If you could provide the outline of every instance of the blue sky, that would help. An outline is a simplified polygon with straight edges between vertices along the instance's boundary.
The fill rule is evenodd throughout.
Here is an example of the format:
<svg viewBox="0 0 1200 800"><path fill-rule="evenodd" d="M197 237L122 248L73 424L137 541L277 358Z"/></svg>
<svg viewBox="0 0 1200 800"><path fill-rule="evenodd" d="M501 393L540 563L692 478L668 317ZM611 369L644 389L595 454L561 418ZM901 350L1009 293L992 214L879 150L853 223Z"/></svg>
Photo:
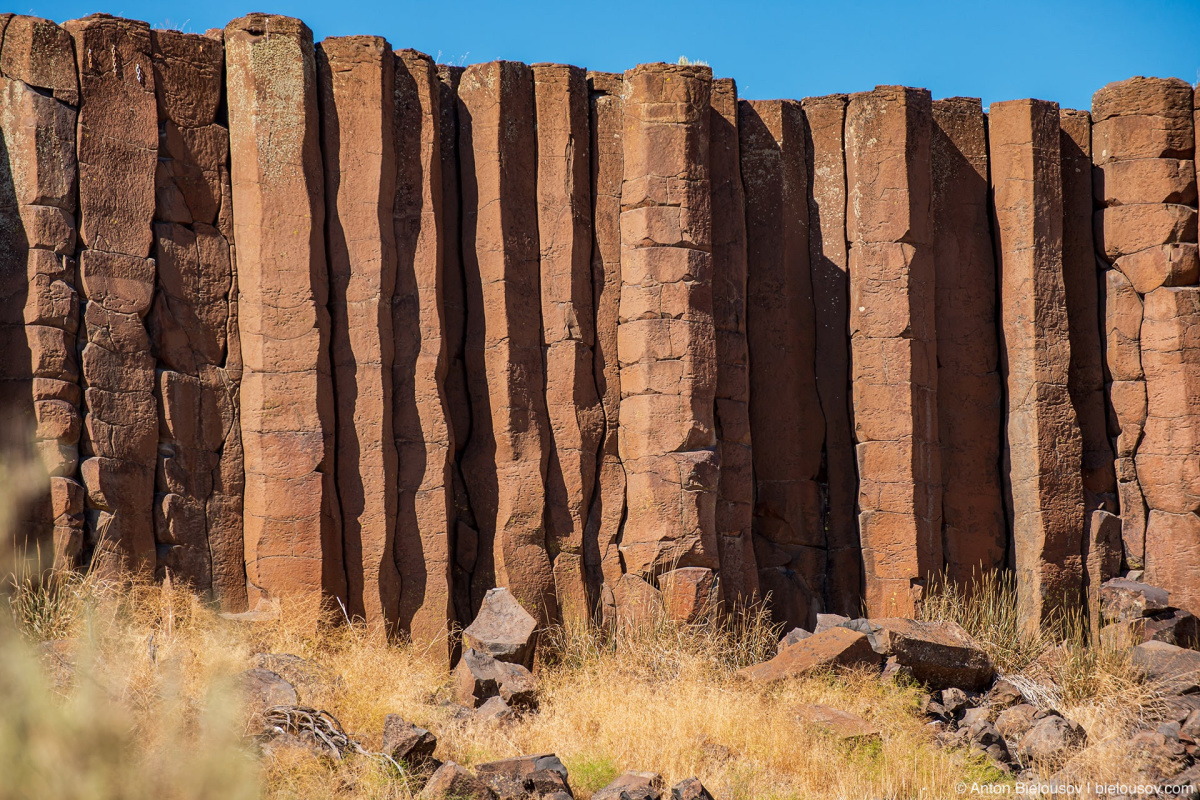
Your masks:
<svg viewBox="0 0 1200 800"><path fill-rule="evenodd" d="M333 35L372 34L385 36L395 48L413 47L453 64L500 59L567 62L593 69L619 71L640 62L674 60L681 56L708 62L719 76L735 77L742 97L760 99L867 90L880 83L928 87L935 96L981 96L985 102L1028 97L1054 100L1071 107L1089 108L1091 94L1105 83L1134 75L1177 76L1195 84L1200 74L1200 0L1081 1L1030 0L818 3L613 0L605 3L498 0L355 2L349 0L36 0L25 12L62 21L98 10L148 21L155 26L201 32L255 9L304 18L318 39Z"/></svg>

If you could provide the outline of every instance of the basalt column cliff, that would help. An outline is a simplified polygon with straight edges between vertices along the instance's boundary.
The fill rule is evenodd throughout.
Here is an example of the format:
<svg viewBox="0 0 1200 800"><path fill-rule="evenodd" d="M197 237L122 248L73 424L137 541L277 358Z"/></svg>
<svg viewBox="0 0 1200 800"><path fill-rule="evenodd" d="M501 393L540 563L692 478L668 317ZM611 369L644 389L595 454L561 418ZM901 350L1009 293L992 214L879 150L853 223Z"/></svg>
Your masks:
<svg viewBox="0 0 1200 800"><path fill-rule="evenodd" d="M1194 88L1177 79L1135 78L1101 88L1089 113L1038 100L938 99L909 86L798 100L739 100L736 84L697 64L645 64L618 75L564 65L499 62L452 68L369 35L316 42L300 20L255 13L198 36L101 15L64 23L0 15L0 406L6 450L49 478L42 493L16 511L26 539L58 565L133 571L184 580L231 612L317 589L379 629L453 652L450 632L472 620L489 589L506 586L540 623L641 614L657 603L676 619L765 600L777 621L809 627L818 612L909 616L940 575L959 582L1011 568L1030 622L1087 602L1088 591L1122 570L1137 569L1200 614L1200 313Z"/></svg>

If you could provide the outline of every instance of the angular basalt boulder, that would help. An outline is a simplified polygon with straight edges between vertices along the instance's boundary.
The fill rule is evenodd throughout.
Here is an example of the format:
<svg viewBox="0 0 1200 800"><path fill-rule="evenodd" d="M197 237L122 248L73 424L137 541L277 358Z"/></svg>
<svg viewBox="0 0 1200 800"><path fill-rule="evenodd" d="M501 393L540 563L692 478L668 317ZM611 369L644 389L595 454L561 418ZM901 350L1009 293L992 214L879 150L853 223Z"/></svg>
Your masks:
<svg viewBox="0 0 1200 800"><path fill-rule="evenodd" d="M663 779L658 773L629 771L619 776L608 785L592 795L593 800L659 800L662 796Z"/></svg>
<svg viewBox="0 0 1200 800"><path fill-rule="evenodd" d="M1102 615L1106 620L1123 621L1140 618L1167 610L1169 606L1169 592L1157 587L1124 578L1114 578L1102 584L1099 593Z"/></svg>
<svg viewBox="0 0 1200 800"><path fill-rule="evenodd" d="M685 779L671 788L671 800L713 800L711 795L703 785L699 779L693 777Z"/></svg>
<svg viewBox="0 0 1200 800"><path fill-rule="evenodd" d="M500 800L539 800L560 791L570 796L567 769L558 757L551 753L517 757L476 765L477 778L488 785Z"/></svg>
<svg viewBox="0 0 1200 800"><path fill-rule="evenodd" d="M1191 694L1200 691L1200 652L1157 641L1150 641L1134 647L1132 651L1132 662L1144 671L1148 680L1156 682L1168 694Z"/></svg>
<svg viewBox="0 0 1200 800"><path fill-rule="evenodd" d="M837 666L851 667L864 666L878 666L882 661L880 655L873 649L867 635L844 628L838 627L817 634L785 648L772 660L741 669L738 674L742 677L757 683L765 683L801 675L815 670Z"/></svg>
<svg viewBox="0 0 1200 800"><path fill-rule="evenodd" d="M803 725L815 728L843 742L860 743L877 740L881 737L881 728L856 714L825 705L817 704L804 704L796 707L795 714L797 721Z"/></svg>
<svg viewBox="0 0 1200 800"><path fill-rule="evenodd" d="M1087 735L1081 726L1058 715L1050 714L1034 722L1033 726L1022 738L1017 748L1018 755L1024 760L1044 768L1053 768L1062 764L1071 754L1085 745L1087 741Z"/></svg>
<svg viewBox="0 0 1200 800"><path fill-rule="evenodd" d="M464 641L468 647L488 654L497 660L528 665L532 660L537 622L506 588L498 588L487 591L479 612L473 621L463 632Z"/></svg>
<svg viewBox="0 0 1200 800"><path fill-rule="evenodd" d="M497 661L487 654L467 648L454 672L454 682L457 699L464 706L478 708L491 697L498 696L511 706L532 707L536 705L536 683L531 673L521 665Z"/></svg>
<svg viewBox="0 0 1200 800"><path fill-rule="evenodd" d="M381 750L395 760L417 767L427 764L432 758L437 746L437 737L427 729L421 728L395 714L389 714L385 717Z"/></svg>
<svg viewBox="0 0 1200 800"><path fill-rule="evenodd" d="M456 800L496 800L496 795L489 786L454 761L447 761L429 779L419 796L420 800L445 800L450 797Z"/></svg>
<svg viewBox="0 0 1200 800"><path fill-rule="evenodd" d="M893 618L870 620L878 629L876 636L878 647L884 655L896 658L901 664L911 668L915 679L935 689L958 688L980 692L989 686L995 673L994 667L987 655L965 630L955 623L948 621L924 622Z"/></svg>

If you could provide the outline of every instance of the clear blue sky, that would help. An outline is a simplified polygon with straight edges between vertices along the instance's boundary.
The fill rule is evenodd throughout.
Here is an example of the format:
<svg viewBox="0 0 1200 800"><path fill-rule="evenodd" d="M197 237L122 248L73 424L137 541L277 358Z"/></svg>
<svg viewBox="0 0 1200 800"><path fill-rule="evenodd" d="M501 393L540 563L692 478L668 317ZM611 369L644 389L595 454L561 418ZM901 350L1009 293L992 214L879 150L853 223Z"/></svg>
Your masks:
<svg viewBox="0 0 1200 800"><path fill-rule="evenodd" d="M1200 0L1043 0L959 0L819 3L614 0L605 3L448 0L357 2L350 0L35 0L27 12L61 21L99 10L198 33L256 9L304 18L318 39L333 35L372 34L385 36L395 48L414 47L449 63L471 63L499 59L564 62L616 72L642 62L689 58L708 62L719 76L735 77L742 97L763 99L866 90L879 83L928 87L935 96L981 96L985 103L1028 96L1057 101L1065 106L1089 108L1091 93L1106 83L1135 75L1176 76L1195 84L1200 70Z"/></svg>

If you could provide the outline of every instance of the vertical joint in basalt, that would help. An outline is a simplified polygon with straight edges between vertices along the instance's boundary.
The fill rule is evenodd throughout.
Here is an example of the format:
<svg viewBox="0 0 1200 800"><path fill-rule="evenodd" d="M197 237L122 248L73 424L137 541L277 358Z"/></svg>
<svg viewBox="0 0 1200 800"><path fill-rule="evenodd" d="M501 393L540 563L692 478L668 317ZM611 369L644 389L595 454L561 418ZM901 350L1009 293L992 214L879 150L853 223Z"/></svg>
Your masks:
<svg viewBox="0 0 1200 800"><path fill-rule="evenodd" d="M347 580L348 613L362 617L370 627L391 633L396 630L402 584L395 557L398 492L397 455L393 424L393 297L398 279L393 214L397 177L395 135L395 58L388 42L378 36L352 36L327 38L315 48L325 193L325 248L329 274L330 353L336 430L335 483L341 515L342 549Z"/></svg>
<svg viewBox="0 0 1200 800"><path fill-rule="evenodd" d="M459 79L459 153L467 323L465 356L472 411L471 437L462 458L462 469L478 529L478 552L472 580L472 606L478 608L488 588L504 586L544 625L557 617L558 611L544 522L549 436L542 363L533 72L526 64L501 61L469 66Z"/></svg>
<svg viewBox="0 0 1200 800"><path fill-rule="evenodd" d="M850 97L846 121L847 206L854 423L859 477L860 528L864 562L866 608L870 615L910 616L923 596L929 577L943 566L940 447L938 442L936 305L931 206L931 101L927 91L902 87L879 87Z"/></svg>
<svg viewBox="0 0 1200 800"><path fill-rule="evenodd" d="M0 445L7 459L27 458L48 484L39 483L30 497L15 496L15 517L23 532L25 553L43 555L43 567L67 568L76 565L83 546L84 490L78 476L82 400L75 340L80 324L75 264L77 183L76 130L78 87L71 34L48 20L18 15L0 15L0 238L0 273L10 277L0 289L0 403L6 422L0 433Z"/></svg>
<svg viewBox="0 0 1200 800"><path fill-rule="evenodd" d="M1060 118L1057 104L1032 99L992 104L989 114L992 198L997 234L997 260L1000 277L1001 363L1005 386L1009 509L1018 596L1025 625L1037 626L1082 601L1082 541L1083 531L1082 438L1069 394L1070 343L1063 274L1063 203L1060 154Z"/></svg>
<svg viewBox="0 0 1200 800"><path fill-rule="evenodd" d="M942 491L942 540L946 578L963 587L1006 564L1006 522L1000 468L1004 421L996 317L996 273L989 209L986 119L979 98L952 98L932 102L931 157L932 181L932 227L936 285L937 389Z"/></svg>
<svg viewBox="0 0 1200 800"><path fill-rule="evenodd" d="M244 363L241 388L241 424L245 463L244 544L251 605L270 596L320 591L344 599L346 584L341 537L341 516L334 483L335 408L330 359L329 281L324 242L325 205L314 49L311 31L300 20L274 15L254 14L232 21L225 29L232 193L238 268L240 343Z"/></svg>
<svg viewBox="0 0 1200 800"><path fill-rule="evenodd" d="M826 559L825 604L828 611L853 617L860 613L863 570L856 509L858 482L850 408L850 367L848 245L846 238L846 188L844 135L847 95L804 98L809 212L809 251L816 329L815 377L825 428L822 483L823 515L827 549Z"/></svg>
<svg viewBox="0 0 1200 800"><path fill-rule="evenodd" d="M750 373L749 413L755 493L752 526L761 593L771 595L772 612L777 622L810 628L823 605L828 556L820 481L826 424L817 383L817 320L810 267L809 192L806 128L802 106L794 100L739 102L739 129L741 172L746 201L747 249L747 333Z"/></svg>
<svg viewBox="0 0 1200 800"><path fill-rule="evenodd" d="M621 195L621 286L617 340L621 393L618 449L627 477L627 515L621 535L620 550L628 576L651 582L662 572L677 567L718 568L715 514L718 486L718 468L714 422L716 363L712 286L712 233L709 158L711 71L706 67L650 63L625 72L623 90L623 171Z"/></svg>
<svg viewBox="0 0 1200 800"><path fill-rule="evenodd" d="M597 455L596 482L584 537L584 557L589 590L597 605L592 614L601 620L611 620L616 608L617 589L624 571L619 546L626 505L626 477L619 453L619 415L621 387L617 347L621 282L620 204L623 173L623 78L621 74L588 72L591 166L592 232L591 266L595 333L593 373L603 415L603 438Z"/></svg>
<svg viewBox="0 0 1200 800"><path fill-rule="evenodd" d="M446 171L457 181L457 170L446 170L446 162L454 157L453 142L448 144L443 125L449 125L453 135L453 119L444 119L439 71L429 56L407 49L395 53L395 132L396 168L394 224L397 258L397 277L391 311L395 348L393 371L394 429L399 465L399 517L397 522L395 556L401 579L400 625L414 643L448 660L453 643L449 637L455 621L454 530L457 518L453 495L457 434L449 412L450 369L458 369L461 378L461 358L455 367L449 344L454 338L444 300L449 282L457 281L461 301L461 269L459 263L446 257L447 246L457 247L457 241L447 241L448 216L457 232L457 188L446 191ZM461 326L456 341L461 345Z"/></svg>
<svg viewBox="0 0 1200 800"><path fill-rule="evenodd" d="M246 580L242 534L243 471L238 401L241 367L236 308L236 271L234 263L228 128L218 120L224 73L224 50L221 38L156 30L151 35L158 118L158 159L155 177L154 255L157 266L154 300L146 320L156 364L155 398L159 407L159 434L154 506L154 525L159 567L213 596L225 610L240 611L246 607Z"/></svg>

